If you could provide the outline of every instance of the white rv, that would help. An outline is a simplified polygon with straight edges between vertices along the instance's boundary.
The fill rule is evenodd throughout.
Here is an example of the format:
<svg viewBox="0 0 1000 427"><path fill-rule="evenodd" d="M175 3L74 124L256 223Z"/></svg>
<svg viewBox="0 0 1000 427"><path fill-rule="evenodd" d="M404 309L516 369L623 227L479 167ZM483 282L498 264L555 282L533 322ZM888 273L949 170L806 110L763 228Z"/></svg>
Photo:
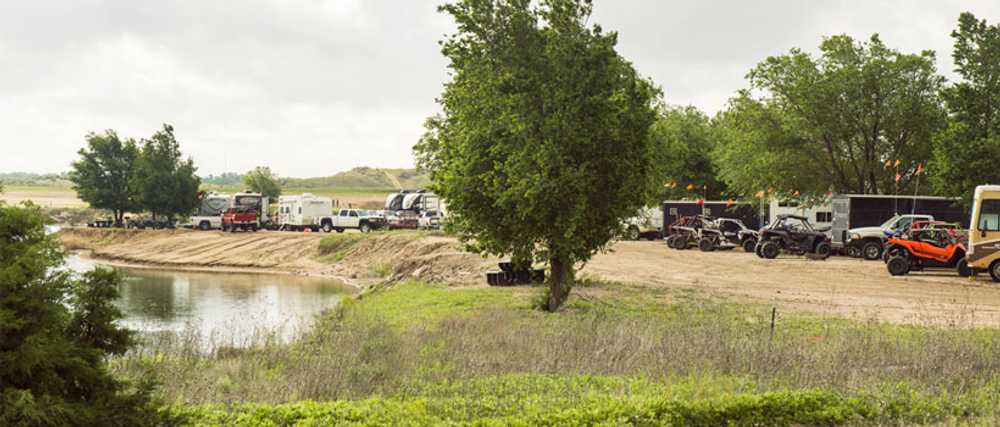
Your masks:
<svg viewBox="0 0 1000 427"><path fill-rule="evenodd" d="M233 196L227 194L213 193L205 193L199 196L200 200L199 205L186 226L200 230L221 229L221 213L233 205Z"/></svg>
<svg viewBox="0 0 1000 427"><path fill-rule="evenodd" d="M333 209L333 202L331 198L318 196L308 193L295 196L279 196L278 225L280 229L298 231L307 228L317 232L320 228L322 218L331 216Z"/></svg>

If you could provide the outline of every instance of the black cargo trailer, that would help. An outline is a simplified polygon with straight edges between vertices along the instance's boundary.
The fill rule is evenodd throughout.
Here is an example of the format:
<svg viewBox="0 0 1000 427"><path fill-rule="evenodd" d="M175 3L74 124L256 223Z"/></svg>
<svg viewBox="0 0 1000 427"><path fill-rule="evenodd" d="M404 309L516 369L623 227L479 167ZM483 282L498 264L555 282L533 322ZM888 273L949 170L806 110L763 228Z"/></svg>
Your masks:
<svg viewBox="0 0 1000 427"><path fill-rule="evenodd" d="M708 215L714 217L725 217L741 220L748 228L756 230L760 228L760 213L751 203L732 203L725 201L705 201L702 205L695 201L663 201L663 218L664 222L663 229L668 235L669 231L668 226L679 219L680 217L698 215Z"/></svg>
<svg viewBox="0 0 1000 427"><path fill-rule="evenodd" d="M966 229L969 224L969 212L958 205L958 199L942 197L926 196L898 196L842 194L832 196L831 203L833 214L832 236L835 246L842 245L845 240L847 230L862 227L877 227L896 215L916 214L933 216L935 220L940 221L959 223Z"/></svg>

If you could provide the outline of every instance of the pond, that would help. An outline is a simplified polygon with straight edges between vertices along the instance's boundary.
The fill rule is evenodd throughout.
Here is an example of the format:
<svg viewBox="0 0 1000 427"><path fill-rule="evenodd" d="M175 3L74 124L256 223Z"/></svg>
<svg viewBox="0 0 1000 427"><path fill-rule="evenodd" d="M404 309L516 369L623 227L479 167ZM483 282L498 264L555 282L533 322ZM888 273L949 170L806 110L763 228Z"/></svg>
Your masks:
<svg viewBox="0 0 1000 427"><path fill-rule="evenodd" d="M124 313L123 325L141 332L147 345L175 345L196 346L200 351L222 347L247 347L268 340L288 341L309 328L320 312L335 307L341 299L351 294L354 289L336 280L327 278L269 274L197 272L116 267L125 273L126 279L120 288L121 298L116 303ZM67 266L76 272L84 272L94 268L98 264L91 260L72 255L67 258Z"/></svg>

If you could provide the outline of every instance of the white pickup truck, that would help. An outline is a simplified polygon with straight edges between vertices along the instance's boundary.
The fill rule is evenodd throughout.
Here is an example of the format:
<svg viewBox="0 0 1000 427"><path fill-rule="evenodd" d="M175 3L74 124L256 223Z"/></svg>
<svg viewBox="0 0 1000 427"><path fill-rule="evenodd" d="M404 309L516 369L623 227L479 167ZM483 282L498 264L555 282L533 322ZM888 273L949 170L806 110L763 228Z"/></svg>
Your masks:
<svg viewBox="0 0 1000 427"><path fill-rule="evenodd" d="M911 224L916 221L933 221L934 217L930 215L896 215L889 219L879 226L875 227L861 227L848 230L844 247L850 256L861 256L868 260L876 260L881 258L885 240L888 233L908 230Z"/></svg>
<svg viewBox="0 0 1000 427"><path fill-rule="evenodd" d="M341 209L333 215L320 218L320 227L325 232L337 231L339 233L343 232L347 229L357 229L363 232L367 232L380 229L386 226L386 221L384 217L371 211L360 209Z"/></svg>

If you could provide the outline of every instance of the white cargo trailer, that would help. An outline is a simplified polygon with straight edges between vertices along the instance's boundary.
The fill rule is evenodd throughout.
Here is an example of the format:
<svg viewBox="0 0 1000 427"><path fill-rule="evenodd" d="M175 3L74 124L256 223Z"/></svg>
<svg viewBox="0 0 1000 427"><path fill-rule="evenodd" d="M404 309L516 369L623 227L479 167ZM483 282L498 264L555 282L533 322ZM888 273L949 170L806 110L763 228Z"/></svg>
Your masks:
<svg viewBox="0 0 1000 427"><path fill-rule="evenodd" d="M279 197L278 226L284 230L300 231L306 229L313 231L319 231L322 219L330 217L333 212L333 202L331 198L318 196L309 193L305 193L300 195Z"/></svg>

